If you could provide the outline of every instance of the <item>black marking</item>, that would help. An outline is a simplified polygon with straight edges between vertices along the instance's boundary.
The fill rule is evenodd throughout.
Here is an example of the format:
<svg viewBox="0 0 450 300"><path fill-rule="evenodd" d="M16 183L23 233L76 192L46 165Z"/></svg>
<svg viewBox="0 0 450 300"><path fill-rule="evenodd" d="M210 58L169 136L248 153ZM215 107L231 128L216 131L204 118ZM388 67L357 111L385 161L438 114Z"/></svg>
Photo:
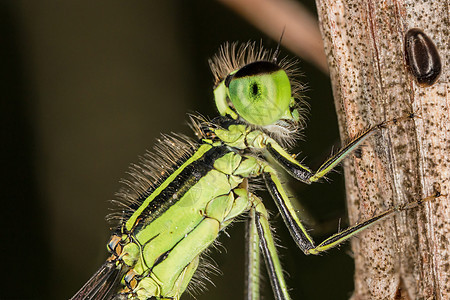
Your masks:
<svg viewBox="0 0 450 300"><path fill-rule="evenodd" d="M141 193L136 199L131 202L126 199L122 200L128 205L129 209L124 211L123 209L121 219L124 224L128 218L129 219L133 214L145 200L148 196L152 194L156 188L162 184L177 168L177 167L182 165L188 160L190 156L186 155L182 155L169 167L167 168L167 172L159 176L156 182L152 183L145 192ZM191 147L190 151L193 153L198 150L198 147ZM133 188L129 183L127 188ZM131 178L131 182L137 179ZM122 223L117 226L120 227L123 225ZM181 140L179 142L187 143ZM169 148L167 151L171 151ZM145 168L145 162L144 165Z"/></svg>
<svg viewBox="0 0 450 300"><path fill-rule="evenodd" d="M227 88L228 88L231 81L234 77L234 73L233 75L232 74L228 75L225 79L225 82L224 83Z"/></svg>
<svg viewBox="0 0 450 300"><path fill-rule="evenodd" d="M157 259L156 259L154 264L152 268L153 269L156 265L160 263L167 258L171 251L178 246L178 244L186 238L190 234L197 229L200 224L205 220L205 217L204 217L184 236L175 243L172 248L171 248L165 253L164 257L161 257L161 256Z"/></svg>
<svg viewBox="0 0 450 300"><path fill-rule="evenodd" d="M291 214L287 208L281 195L276 185L272 179L270 173L264 173L263 177L265 181L267 189L274 200L278 209L279 210L286 225L292 237L298 246L304 253L308 253L308 250L314 248L314 246L304 232L293 218Z"/></svg>
<svg viewBox="0 0 450 300"><path fill-rule="evenodd" d="M252 95L254 96L258 96L260 94L260 90L259 85L255 82L253 82L252 85Z"/></svg>
<svg viewBox="0 0 450 300"><path fill-rule="evenodd" d="M157 258L155 260L153 264L149 269L149 273L148 273L147 277L150 277L150 275L153 271L153 270L156 266L164 261L169 255L174 248L178 246L179 243L185 239L186 238L184 237L189 236L190 233L197 229L198 226L203 222L205 218L204 218L197 224L196 224L194 228L190 231L185 236L181 238L168 250L162 254ZM145 264L147 265L146 261Z"/></svg>
<svg viewBox="0 0 450 300"><path fill-rule="evenodd" d="M113 254L118 257L121 254L122 250L121 237L120 235L115 233L111 236L110 240L107 245L108 253L109 251L112 255Z"/></svg>
<svg viewBox="0 0 450 300"><path fill-rule="evenodd" d="M419 28L411 28L406 33L404 42L405 48L405 57L407 65L411 73L416 79L419 85L426 87L433 85L440 76L442 67L440 57L436 46L430 38Z"/></svg>
<svg viewBox="0 0 450 300"><path fill-rule="evenodd" d="M275 150L269 143L266 147L267 150L274 159L290 174L294 177L301 181L305 183L310 183L308 180L313 174L309 171L298 166L287 159L282 155Z"/></svg>
<svg viewBox="0 0 450 300"><path fill-rule="evenodd" d="M156 267L156 266L164 261L168 256L170 252L173 248L169 250L160 255L155 261L152 267L152 268Z"/></svg>
<svg viewBox="0 0 450 300"><path fill-rule="evenodd" d="M125 284L128 288L130 290L134 290L134 289L139 283L142 278L142 276L139 276L133 269L132 274L127 273L123 279L123 280ZM134 284L132 283L133 279L135 281Z"/></svg>
<svg viewBox="0 0 450 300"><path fill-rule="evenodd" d="M157 234L151 238L146 242L142 245L142 249L143 248L149 243L160 235L160 233ZM134 243L138 244L139 242L140 241L136 240L133 236L132 238Z"/></svg>
<svg viewBox="0 0 450 300"><path fill-rule="evenodd" d="M227 129L232 125L248 125L244 121L231 119L227 117L223 116L220 116L215 118L210 122L215 125L216 125L221 128Z"/></svg>
<svg viewBox="0 0 450 300"><path fill-rule="evenodd" d="M256 212L255 222L257 231L260 239L260 248L261 248L267 270L270 280L275 299L279 300L286 299L283 294L280 282L276 274L275 269L274 263L264 235L264 231L260 221L260 213Z"/></svg>
<svg viewBox="0 0 450 300"><path fill-rule="evenodd" d="M152 221L156 219L169 209L173 205L181 199L187 191L212 169L215 161L230 151L226 146L221 146L217 147L213 147L209 150L200 158L190 164L183 169L178 176L171 181L166 188L159 193L148 205L142 212L130 232L139 232L144 226L149 225ZM141 219L140 223L137 221Z"/></svg>
<svg viewBox="0 0 450 300"><path fill-rule="evenodd" d="M259 61L248 64L240 69L234 74L233 79L235 78L239 78L263 74L268 74L281 70L282 68L276 64L272 62L266 61Z"/></svg>
<svg viewBox="0 0 450 300"><path fill-rule="evenodd" d="M245 259L245 294L244 299L249 300L253 300L252 293L251 291L254 289L254 280L252 274L253 272L252 265L257 264L253 258L253 253L251 250L253 245L252 240L253 228L256 228L256 215L254 219L250 210L247 219L245 223L245 254L246 252ZM259 242L257 248L260 244ZM258 256L259 258L259 251Z"/></svg>

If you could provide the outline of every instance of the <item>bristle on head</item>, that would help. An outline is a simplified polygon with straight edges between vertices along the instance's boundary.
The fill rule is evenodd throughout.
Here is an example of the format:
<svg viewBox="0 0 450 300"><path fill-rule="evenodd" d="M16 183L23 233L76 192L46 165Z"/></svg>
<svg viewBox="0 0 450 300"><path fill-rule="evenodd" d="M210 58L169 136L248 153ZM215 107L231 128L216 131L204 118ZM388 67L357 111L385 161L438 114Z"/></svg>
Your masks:
<svg viewBox="0 0 450 300"><path fill-rule="evenodd" d="M215 85L216 86L232 72L241 68L251 63L259 61L269 61L276 64L285 71L289 78L291 83L292 93L294 97L305 88L296 78L301 75L297 67L297 60L285 57L278 59L278 51L268 50L263 47L262 43L248 42L240 44L236 42L230 43L226 42L219 48L218 53L209 60L209 64L214 77Z"/></svg>

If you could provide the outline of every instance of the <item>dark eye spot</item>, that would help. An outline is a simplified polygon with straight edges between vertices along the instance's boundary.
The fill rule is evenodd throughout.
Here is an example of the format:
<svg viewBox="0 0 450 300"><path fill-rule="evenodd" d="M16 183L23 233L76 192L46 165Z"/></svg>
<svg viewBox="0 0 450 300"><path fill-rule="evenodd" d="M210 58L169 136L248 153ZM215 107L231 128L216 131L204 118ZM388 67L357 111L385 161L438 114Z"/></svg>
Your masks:
<svg viewBox="0 0 450 300"><path fill-rule="evenodd" d="M254 96L257 96L259 93L259 88L257 84L255 83L253 83L251 88L252 92L253 97Z"/></svg>

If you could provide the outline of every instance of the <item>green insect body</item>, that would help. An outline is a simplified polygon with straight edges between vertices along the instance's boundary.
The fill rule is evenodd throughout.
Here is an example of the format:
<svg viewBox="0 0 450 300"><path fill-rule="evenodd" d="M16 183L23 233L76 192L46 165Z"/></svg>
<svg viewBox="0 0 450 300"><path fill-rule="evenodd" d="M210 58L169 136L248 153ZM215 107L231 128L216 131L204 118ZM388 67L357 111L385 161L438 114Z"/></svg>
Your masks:
<svg viewBox="0 0 450 300"><path fill-rule="evenodd" d="M208 121L198 117L192 117L192 126L198 138L197 143L184 136L164 137L156 147L156 154L146 154L141 164L132 166L132 177L118 194L121 208L109 218L118 220L118 224L107 246L110 256L105 263L80 290L72 299L179 299L191 282L204 253L214 242L223 230L239 216L244 215L248 217L248 265L246 294L248 299L259 299L259 261L262 253L276 299L290 299L268 221L268 214L253 184L255 178L262 177L292 236L301 250L306 254L317 254L341 243L368 226L403 208L394 208L336 234L316 246L299 219L280 181L276 167L269 164L269 156L295 178L305 183L312 183L322 178L374 131L386 125L388 121L364 132L328 160L315 173L300 163L284 149L294 143L302 126L303 107L298 95L301 85L293 79L295 72L290 62L283 60L277 63L276 55L247 43L238 49L234 44L224 46L211 63L216 82L214 90L215 101L221 117Z"/></svg>

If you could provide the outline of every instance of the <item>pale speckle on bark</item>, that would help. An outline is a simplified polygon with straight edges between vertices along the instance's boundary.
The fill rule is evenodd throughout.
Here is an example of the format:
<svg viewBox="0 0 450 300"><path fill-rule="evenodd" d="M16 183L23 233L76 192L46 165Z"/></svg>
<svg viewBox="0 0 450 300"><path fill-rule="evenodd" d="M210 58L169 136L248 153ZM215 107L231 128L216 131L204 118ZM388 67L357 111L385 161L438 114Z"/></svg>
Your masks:
<svg viewBox="0 0 450 300"><path fill-rule="evenodd" d="M449 22L449 0L433 1L386 1L316 0L322 33L332 81L342 139L347 140L365 127L415 112L419 117L382 130L367 141L361 152L361 157L353 156L344 164L350 224L365 219L387 208L431 196L439 185L443 194L450 194L450 121L449 112L450 100L449 67L450 57ZM400 213L362 233L359 238L351 240L355 258L355 291L351 299L450 299L450 206L449 197L443 196L416 209ZM404 34L411 27L421 28L436 44L442 60L442 73L439 79L433 86L424 88L417 85L412 75L408 73L404 57Z"/></svg>

